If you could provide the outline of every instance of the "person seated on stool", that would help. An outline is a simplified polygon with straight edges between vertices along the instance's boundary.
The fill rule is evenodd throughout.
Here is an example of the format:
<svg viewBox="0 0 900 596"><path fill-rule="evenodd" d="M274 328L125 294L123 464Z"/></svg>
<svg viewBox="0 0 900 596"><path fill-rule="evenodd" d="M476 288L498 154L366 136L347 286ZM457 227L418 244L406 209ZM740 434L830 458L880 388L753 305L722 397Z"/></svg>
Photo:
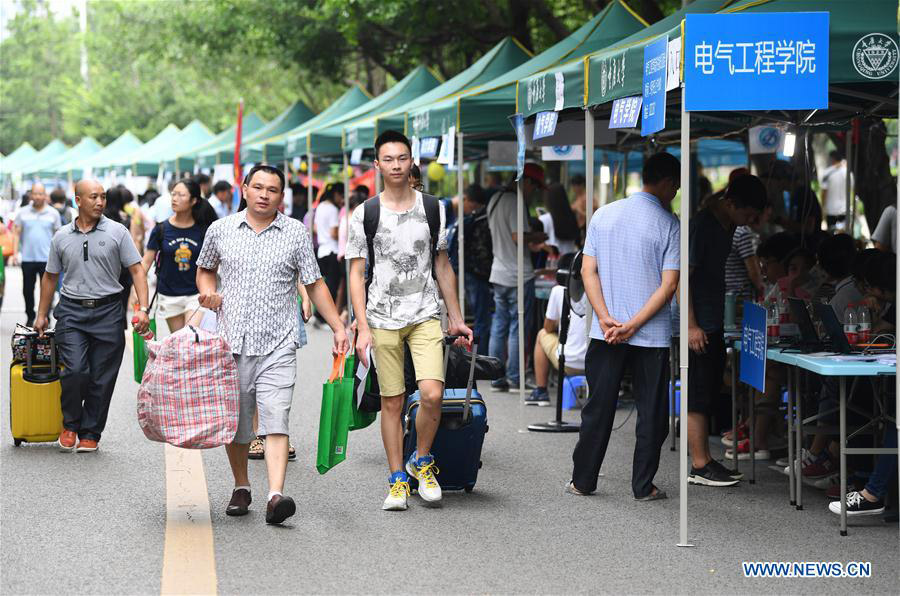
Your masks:
<svg viewBox="0 0 900 596"><path fill-rule="evenodd" d="M536 387L524 401L528 405L550 406L550 399L547 387L551 364L555 371L559 371L559 331L565 295L565 288L559 285L552 288L548 303L543 327L538 333L534 349L534 366ZM565 375L570 376L584 375L585 359L587 348L587 329L584 317L590 306L585 293L580 301L570 304L568 333L565 345ZM564 259L574 255L565 255Z"/></svg>

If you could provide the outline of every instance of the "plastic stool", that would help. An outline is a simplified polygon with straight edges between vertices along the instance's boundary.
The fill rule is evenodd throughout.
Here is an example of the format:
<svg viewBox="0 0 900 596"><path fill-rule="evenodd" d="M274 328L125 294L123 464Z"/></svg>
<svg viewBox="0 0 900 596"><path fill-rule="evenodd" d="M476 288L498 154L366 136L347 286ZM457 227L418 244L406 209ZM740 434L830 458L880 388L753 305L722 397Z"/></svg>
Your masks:
<svg viewBox="0 0 900 596"><path fill-rule="evenodd" d="M680 399L681 395L680 386L680 380L675 380L675 411L674 413L676 417L680 416ZM671 385L671 381L669 384L670 391L667 395L667 405L670 409L671 405L670 399Z"/></svg>
<svg viewBox="0 0 900 596"><path fill-rule="evenodd" d="M587 387L586 375L577 375L575 376L565 376L563 383L563 408L567 410L577 408L577 390L583 387Z"/></svg>

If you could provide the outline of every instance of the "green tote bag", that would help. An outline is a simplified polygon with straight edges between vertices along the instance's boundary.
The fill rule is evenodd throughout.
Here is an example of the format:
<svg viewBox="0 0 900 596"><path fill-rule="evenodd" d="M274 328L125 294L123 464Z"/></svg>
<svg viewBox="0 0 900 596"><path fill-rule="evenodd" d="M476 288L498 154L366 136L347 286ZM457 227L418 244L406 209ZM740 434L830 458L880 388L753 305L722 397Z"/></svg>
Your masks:
<svg viewBox="0 0 900 596"><path fill-rule="evenodd" d="M327 382L323 385L316 467L319 474L324 474L338 464L346 459L348 436L352 419L353 391L353 379L345 377L345 355L334 356L333 369Z"/></svg>
<svg viewBox="0 0 900 596"><path fill-rule="evenodd" d="M148 359L149 353L144 338L133 330L133 349L134 371L134 381L141 384L142 379ZM150 319L150 329L156 337L156 319Z"/></svg>
<svg viewBox="0 0 900 596"><path fill-rule="evenodd" d="M358 406L356 392L356 386L357 382L355 375L357 365L356 356L352 353L346 357L346 363L344 375L346 379L350 379L354 387L354 392L351 401L351 424L349 428L351 431L365 428L372 424L376 419L378 413L372 413L359 411ZM367 378L363 383L368 381Z"/></svg>

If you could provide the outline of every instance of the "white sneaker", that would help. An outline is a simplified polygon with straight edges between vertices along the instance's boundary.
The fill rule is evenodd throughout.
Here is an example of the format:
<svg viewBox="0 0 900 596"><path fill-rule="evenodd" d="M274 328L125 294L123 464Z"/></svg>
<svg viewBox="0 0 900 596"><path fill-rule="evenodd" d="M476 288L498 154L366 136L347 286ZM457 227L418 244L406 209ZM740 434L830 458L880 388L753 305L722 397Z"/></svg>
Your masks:
<svg viewBox="0 0 900 596"><path fill-rule="evenodd" d="M770 450L758 449L756 451L755 460L759 461L770 459ZM739 452L737 457L738 461L749 461L751 457L749 452ZM731 448L725 451L725 458L733 460L734 458L734 452Z"/></svg>
<svg viewBox="0 0 900 596"><path fill-rule="evenodd" d="M407 498L410 493L409 483L397 480L391 487L388 495L383 504L382 509L386 511L402 511L408 509Z"/></svg>
<svg viewBox="0 0 900 596"><path fill-rule="evenodd" d="M440 486L437 481L435 476L440 472L433 460L420 468L415 465L412 456L406 465L407 474L417 479L419 484L418 489L418 493L426 503L431 506L439 506L442 498L442 494Z"/></svg>

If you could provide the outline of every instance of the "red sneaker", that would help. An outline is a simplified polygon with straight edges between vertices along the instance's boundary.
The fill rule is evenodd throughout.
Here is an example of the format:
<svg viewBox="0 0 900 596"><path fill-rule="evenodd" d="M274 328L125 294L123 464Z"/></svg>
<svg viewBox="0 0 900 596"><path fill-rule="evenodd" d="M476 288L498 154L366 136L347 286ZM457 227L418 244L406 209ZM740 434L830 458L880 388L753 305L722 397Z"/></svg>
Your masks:
<svg viewBox="0 0 900 596"><path fill-rule="evenodd" d="M724 433L723 434L721 440L722 444L727 447L733 447L734 443L734 434L733 429ZM749 431L747 425L738 425L738 441L741 442L749 439Z"/></svg>
<svg viewBox="0 0 900 596"><path fill-rule="evenodd" d="M823 451L823 453L808 464L803 466L802 471L802 477L809 479L817 479L826 477L832 475L836 472L835 465L827 451Z"/></svg>
<svg viewBox="0 0 900 596"><path fill-rule="evenodd" d="M76 451L80 453L93 452L97 451L98 447L98 441L90 439L82 438L79 442Z"/></svg>
<svg viewBox="0 0 900 596"><path fill-rule="evenodd" d="M63 429L58 440L58 445L61 452L72 452L75 448L77 436L76 432L65 429Z"/></svg>

